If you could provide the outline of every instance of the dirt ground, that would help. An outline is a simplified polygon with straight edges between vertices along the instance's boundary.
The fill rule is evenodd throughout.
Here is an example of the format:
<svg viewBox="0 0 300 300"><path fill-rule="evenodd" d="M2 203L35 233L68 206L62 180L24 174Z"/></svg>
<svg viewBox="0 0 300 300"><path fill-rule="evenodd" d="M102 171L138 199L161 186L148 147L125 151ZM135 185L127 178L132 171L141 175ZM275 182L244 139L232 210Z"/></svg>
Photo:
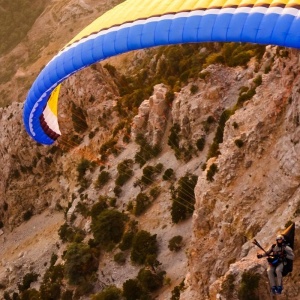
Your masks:
<svg viewBox="0 0 300 300"><path fill-rule="evenodd" d="M46 211L41 214L33 216L29 221L25 222L20 226L11 232L4 232L0 238L0 255L1 259L0 264L0 283L2 286L6 286L10 285L22 277L27 273L32 272L42 275L41 273L49 263L52 253L56 252L58 245L59 238L58 235L58 229L64 222L64 217L63 213Z"/></svg>

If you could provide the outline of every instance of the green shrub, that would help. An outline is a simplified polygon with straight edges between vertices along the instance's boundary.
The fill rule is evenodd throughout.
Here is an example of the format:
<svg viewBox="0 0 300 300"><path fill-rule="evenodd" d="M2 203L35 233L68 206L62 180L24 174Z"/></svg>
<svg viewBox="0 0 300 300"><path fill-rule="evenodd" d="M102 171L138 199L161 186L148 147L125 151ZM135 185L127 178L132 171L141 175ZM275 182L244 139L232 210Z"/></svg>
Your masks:
<svg viewBox="0 0 300 300"><path fill-rule="evenodd" d="M217 157L219 154L219 144L223 142L223 137L225 125L227 121L234 112L235 111L229 110L224 110L220 117L219 124L217 128L215 136L212 144L210 147L209 152L208 150L207 160L212 157Z"/></svg>
<svg viewBox="0 0 300 300"><path fill-rule="evenodd" d="M126 260L126 254L123 252L119 252L115 254L114 257L114 261L120 265L121 265L125 264Z"/></svg>
<svg viewBox="0 0 300 300"><path fill-rule="evenodd" d="M205 137L202 137L200 138L196 141L197 150L198 149L199 151L203 151L205 144Z"/></svg>
<svg viewBox="0 0 300 300"><path fill-rule="evenodd" d="M127 232L123 235L121 243L119 244L119 248L123 251L130 249L132 245L133 239L135 235L136 234L132 231L129 231Z"/></svg>
<svg viewBox="0 0 300 300"><path fill-rule="evenodd" d="M174 176L174 170L172 168L168 168L167 171L166 169L162 177L163 180L169 180L173 178Z"/></svg>
<svg viewBox="0 0 300 300"><path fill-rule="evenodd" d="M150 270L144 268L139 271L137 278L141 284L143 288L149 291L149 292L153 292L161 287L162 287L164 278L165 272L161 272L157 274L150 271Z"/></svg>
<svg viewBox="0 0 300 300"><path fill-rule="evenodd" d="M269 65L265 67L264 73L267 74L271 71L271 66Z"/></svg>
<svg viewBox="0 0 300 300"><path fill-rule="evenodd" d="M199 88L198 86L193 84L190 88L191 95L192 94L196 94L198 92Z"/></svg>
<svg viewBox="0 0 300 300"><path fill-rule="evenodd" d="M139 216L143 213L144 213L146 209L150 206L151 202L150 198L144 193L139 193L136 198L135 201L136 202L134 210L134 214L135 216Z"/></svg>
<svg viewBox="0 0 300 300"><path fill-rule="evenodd" d="M112 243L119 243L121 240L124 232L125 226L126 215L114 209L110 210L107 209L100 213L101 214L92 220L91 228L94 236L95 242L104 246L106 246Z"/></svg>
<svg viewBox="0 0 300 300"><path fill-rule="evenodd" d="M73 243L68 246L66 251L64 255L65 262L64 267L64 272L70 284L78 285L86 280L88 276L92 275L94 273L98 270L98 258L88 244L80 243Z"/></svg>
<svg viewBox="0 0 300 300"><path fill-rule="evenodd" d="M63 292L61 298L61 300L69 300L73 299L73 291L69 290L67 290Z"/></svg>
<svg viewBox="0 0 300 300"><path fill-rule="evenodd" d="M11 298L8 292L6 290L3 295L4 296L4 300L11 300Z"/></svg>
<svg viewBox="0 0 300 300"><path fill-rule="evenodd" d="M177 286L175 286L171 293L172 295L170 299L171 300L180 300L180 295L182 290L183 292L184 288L184 280Z"/></svg>
<svg viewBox="0 0 300 300"><path fill-rule="evenodd" d="M173 223L178 223L178 222L186 219L191 215L194 210L195 197L194 190L195 186L197 182L197 176L193 175L187 173L187 174L179 179L178 183L178 187L172 191L172 201L171 214Z"/></svg>
<svg viewBox="0 0 300 300"><path fill-rule="evenodd" d="M133 175L132 167L133 163L134 162L130 159L128 159L118 164L117 168L118 172L118 176L116 179L115 184L118 186L123 186Z"/></svg>
<svg viewBox="0 0 300 300"><path fill-rule="evenodd" d="M54 253L52 253L50 261L50 266L54 266L58 258L58 255Z"/></svg>
<svg viewBox="0 0 300 300"><path fill-rule="evenodd" d="M86 172L90 167L91 166L90 161L86 160L87 159L82 159L80 163L78 165L76 169L78 173L78 181L81 181L85 175Z"/></svg>
<svg viewBox="0 0 300 300"><path fill-rule="evenodd" d="M262 76L261 75L257 75L253 81L255 83L256 87L261 85L262 83Z"/></svg>
<svg viewBox="0 0 300 300"><path fill-rule="evenodd" d="M260 277L260 275L258 274L253 273L249 272L245 272L242 274L242 278L238 291L238 296L240 300L258 300L259 298L258 292L258 288Z"/></svg>
<svg viewBox="0 0 300 300"><path fill-rule="evenodd" d="M126 300L139 300L141 299L146 300L150 300L151 298L148 292L144 290L140 283L137 279L129 279L123 283L123 296L124 296Z"/></svg>
<svg viewBox="0 0 300 300"><path fill-rule="evenodd" d="M167 91L166 96L165 94L165 99L168 104L172 104L173 100L174 102L175 96L175 95L173 91Z"/></svg>
<svg viewBox="0 0 300 300"><path fill-rule="evenodd" d="M21 300L39 300L41 299L40 292L35 289L29 289L22 292Z"/></svg>
<svg viewBox="0 0 300 300"><path fill-rule="evenodd" d="M145 185L148 185L153 183L154 179L154 177L153 179L155 172L156 174L156 170L155 167L148 165L150 166L146 166L143 170L143 174L141 179L141 183Z"/></svg>
<svg viewBox="0 0 300 300"><path fill-rule="evenodd" d="M41 300L42 299L60 299L62 281L64 277L64 268L61 264L56 266L52 266L45 272L42 283L40 287Z"/></svg>
<svg viewBox="0 0 300 300"><path fill-rule="evenodd" d="M80 107L76 106L74 102L72 102L71 110L73 126L74 127L74 131L78 133L82 133L86 131L88 127L86 120L86 112Z"/></svg>
<svg viewBox="0 0 300 300"><path fill-rule="evenodd" d="M109 205L112 207L116 207L117 199L114 197L109 197L108 201L109 199Z"/></svg>
<svg viewBox="0 0 300 300"><path fill-rule="evenodd" d="M31 283L37 281L39 275L37 273L31 272L32 273L28 273L23 277L22 284L18 284L18 288L21 292L26 290L30 288Z"/></svg>
<svg viewBox="0 0 300 300"><path fill-rule="evenodd" d="M213 53L209 55L206 60L206 66L208 66L212 64L224 64L225 62L224 56L222 54L218 53Z"/></svg>
<svg viewBox="0 0 300 300"><path fill-rule="evenodd" d="M225 279L222 284L221 288L222 288L221 292L226 298L227 299L232 299L235 285L234 287L234 282L235 278L234 275L230 274L225 278Z"/></svg>
<svg viewBox="0 0 300 300"><path fill-rule="evenodd" d="M122 300L122 291L118 288L115 286L108 286L101 292L97 294L92 296L91 299L94 300Z"/></svg>
<svg viewBox="0 0 300 300"><path fill-rule="evenodd" d="M151 267L151 270L156 271L155 269L159 266L162 265L157 259L157 255L155 254L149 254L151 255L147 255L145 263L146 268L147 267Z"/></svg>
<svg viewBox="0 0 300 300"><path fill-rule="evenodd" d="M100 196L97 203L94 204L91 209L90 216L91 214L92 219L96 219L102 212L108 208L108 205L106 201L106 198L102 196Z"/></svg>
<svg viewBox="0 0 300 300"><path fill-rule="evenodd" d="M168 247L170 251L174 251L176 252L180 250L181 250L182 247L182 243L183 237L179 235L177 236L175 236L169 240L169 242Z"/></svg>
<svg viewBox="0 0 300 300"><path fill-rule="evenodd" d="M122 120L114 127L112 133L114 138L117 134L118 134L120 130L121 130L125 127L126 123L126 121L124 120Z"/></svg>
<svg viewBox="0 0 300 300"><path fill-rule="evenodd" d="M58 233L60 238L62 241L63 242L80 242L84 239L85 235L83 230L79 228L73 227L69 225L67 224L69 223L64 223L59 229Z"/></svg>
<svg viewBox="0 0 300 300"><path fill-rule="evenodd" d="M142 230L135 235L133 241L131 255L131 259L134 263L141 264L145 263L146 259L148 255L157 255L158 247L156 238L156 234L152 236L149 232Z"/></svg>
<svg viewBox="0 0 300 300"><path fill-rule="evenodd" d="M76 206L76 212L78 212L84 217L88 217L90 213L88 208L87 205L86 205L82 202L78 202L78 204Z"/></svg>
<svg viewBox="0 0 300 300"><path fill-rule="evenodd" d="M93 290L94 288L94 284L96 280L96 274L94 273L91 274L93 275L88 275L83 278L82 279L76 286L76 288L74 294L74 299L82 299L82 296L90 294Z"/></svg>
<svg viewBox="0 0 300 300"><path fill-rule="evenodd" d="M99 175L96 182L96 186L97 188L101 188L103 186L110 180L111 176L110 176L109 172L105 171L102 171Z"/></svg>
<svg viewBox="0 0 300 300"><path fill-rule="evenodd" d="M117 140L113 138L110 139L101 145L99 153L100 153L102 161L103 160L105 160L109 154L111 154L117 143Z"/></svg>
<svg viewBox="0 0 300 300"><path fill-rule="evenodd" d="M122 191L122 190L121 186L117 185L113 188L115 189L113 190L116 197L119 197L121 195Z"/></svg>
<svg viewBox="0 0 300 300"><path fill-rule="evenodd" d="M143 135L139 134L138 134L136 138L136 143L141 146L140 147L139 151L136 153L135 158L135 162L137 163L142 167L146 162L155 157L161 152L161 147L158 145L151 146L147 141Z"/></svg>
<svg viewBox="0 0 300 300"><path fill-rule="evenodd" d="M161 192L161 188L158 186L153 187L149 192L149 194L152 198L152 202L153 201L159 196Z"/></svg>
<svg viewBox="0 0 300 300"><path fill-rule="evenodd" d="M175 151L179 151L180 133L181 129L179 124L175 123L171 128L170 130L170 134L168 140L168 145Z"/></svg>
<svg viewBox="0 0 300 300"><path fill-rule="evenodd" d="M207 172L206 177L208 181L212 182L214 180L213 178L216 173L218 170L218 168L216 164L214 163L212 164L211 164Z"/></svg>
<svg viewBox="0 0 300 300"><path fill-rule="evenodd" d="M246 92L244 92L240 93L239 98L238 96L237 107L241 107L244 102L251 99L256 93L255 88L251 88L253 89L250 89Z"/></svg>

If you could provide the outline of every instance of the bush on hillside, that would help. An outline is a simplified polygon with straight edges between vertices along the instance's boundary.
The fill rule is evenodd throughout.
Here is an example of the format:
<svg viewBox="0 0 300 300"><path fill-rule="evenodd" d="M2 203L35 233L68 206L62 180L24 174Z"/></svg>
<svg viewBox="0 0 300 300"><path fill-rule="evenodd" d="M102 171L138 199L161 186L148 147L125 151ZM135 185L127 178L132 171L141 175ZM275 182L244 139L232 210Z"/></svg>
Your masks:
<svg viewBox="0 0 300 300"><path fill-rule="evenodd" d="M103 187L110 179L112 177L110 176L109 172L105 171L102 171L98 176L95 186L98 188L99 188Z"/></svg>
<svg viewBox="0 0 300 300"><path fill-rule="evenodd" d="M99 293L96 294L91 297L92 300L122 300L122 290L113 285L105 288Z"/></svg>
<svg viewBox="0 0 300 300"><path fill-rule="evenodd" d="M73 285L77 285L82 283L86 281L86 279L98 270L98 259L96 254L92 248L88 245L83 243L73 243L68 246L63 258L65 259L64 269L64 273L69 283Z"/></svg>
<svg viewBox="0 0 300 300"><path fill-rule="evenodd" d="M135 236L133 240L131 255L131 260L135 263L140 264L144 264L146 261L148 255L157 255L158 247L156 238L156 234L152 235L148 232L143 230L138 232Z"/></svg>
<svg viewBox="0 0 300 300"><path fill-rule="evenodd" d="M139 216L146 211L146 209L150 206L151 202L150 198L144 193L139 193L136 198L135 201L134 215L137 216Z"/></svg>
<svg viewBox="0 0 300 300"><path fill-rule="evenodd" d="M172 205L171 210L172 222L177 223L186 219L191 216L194 209L195 198L194 189L197 182L198 177L194 175L188 173L179 179L177 186L177 188L172 191Z"/></svg>
<svg viewBox="0 0 300 300"><path fill-rule="evenodd" d="M126 280L123 284L123 296L124 296L126 300L137 300L141 299L146 300L150 300L151 298L148 291L145 290L142 286L140 282L136 279L128 279L130 280Z"/></svg>
<svg viewBox="0 0 300 300"><path fill-rule="evenodd" d="M141 284L143 288L150 292L153 292L161 287L162 287L163 283L164 276L166 272L163 271L158 273L154 273L147 269L144 268L139 271L137 278Z"/></svg>
<svg viewBox="0 0 300 300"><path fill-rule="evenodd" d="M122 162L118 164L117 168L118 172L118 176L115 181L116 186L122 186L133 176L132 165L133 167L133 162L131 159L127 159Z"/></svg>
<svg viewBox="0 0 300 300"><path fill-rule="evenodd" d="M171 168L167 168L169 169L165 170L164 175L163 173L162 179L168 181L166 180L171 180L174 176L174 170Z"/></svg>
<svg viewBox="0 0 300 300"><path fill-rule="evenodd" d="M96 218L92 219L91 227L95 242L107 248L109 245L118 243L121 241L124 231L125 227L126 215L122 213L115 209L106 209L97 216Z"/></svg>
<svg viewBox="0 0 300 300"><path fill-rule="evenodd" d="M258 287L260 279L260 275L258 274L253 273L249 272L245 272L242 274L242 278L238 291L238 296L240 300L258 300L259 298L258 291Z"/></svg>
<svg viewBox="0 0 300 300"><path fill-rule="evenodd" d="M179 235L175 236L169 240L169 242L168 247L170 251L174 251L176 252L180 250L181 250L182 246L182 243L183 237Z"/></svg>

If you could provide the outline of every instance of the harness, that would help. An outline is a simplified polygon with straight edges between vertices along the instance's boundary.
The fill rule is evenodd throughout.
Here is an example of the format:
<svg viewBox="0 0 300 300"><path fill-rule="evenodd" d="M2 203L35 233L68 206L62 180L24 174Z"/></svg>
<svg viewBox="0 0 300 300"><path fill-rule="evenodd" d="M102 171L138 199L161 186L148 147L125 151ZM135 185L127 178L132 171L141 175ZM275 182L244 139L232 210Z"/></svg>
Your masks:
<svg viewBox="0 0 300 300"><path fill-rule="evenodd" d="M276 257L268 257L267 259L269 263L269 264L275 268L274 271L275 277L276 275L275 270L277 266L281 263L283 263L283 268L282 275L283 277L287 275L288 273L292 272L293 268L293 261L283 256L286 244L285 246L284 244L280 247L280 251L276 251L276 252L273 250L276 245L277 244L273 244L272 247L272 251L275 256ZM283 257L283 259L280 258Z"/></svg>
<svg viewBox="0 0 300 300"><path fill-rule="evenodd" d="M280 251L274 251L276 244L273 244L271 249L273 250L270 252L274 254L274 257L268 257L267 259L270 265L277 267L280 263L284 263L285 262L281 259L283 256L285 248L285 245L281 245L280 247Z"/></svg>

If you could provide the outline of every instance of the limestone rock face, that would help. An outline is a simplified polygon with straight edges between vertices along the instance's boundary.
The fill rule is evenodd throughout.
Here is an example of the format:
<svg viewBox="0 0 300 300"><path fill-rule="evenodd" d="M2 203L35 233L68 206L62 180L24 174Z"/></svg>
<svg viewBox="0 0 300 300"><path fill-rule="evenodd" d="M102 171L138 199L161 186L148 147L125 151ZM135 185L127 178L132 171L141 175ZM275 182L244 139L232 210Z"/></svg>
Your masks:
<svg viewBox="0 0 300 300"><path fill-rule="evenodd" d="M168 105L165 98L168 88L162 84L154 86L154 91L152 96L148 100L144 100L140 106L137 115L133 118L132 134L132 138L135 140L138 134L145 134L145 136L151 145L155 145L159 144L164 133L166 128L167 123L167 119Z"/></svg>
<svg viewBox="0 0 300 300"><path fill-rule="evenodd" d="M290 59L283 62L281 58L276 58L272 71L268 74L262 74L262 84L256 88L256 95L231 117L226 124L223 142L220 146L220 154L214 162L218 166L218 171L211 182L206 179L207 168L199 178L195 191L196 195L196 209L193 217L194 231L193 239L189 257L190 273L188 283L191 287L186 290L180 299L190 299L191 294L196 299L238 299L236 294L229 298L222 294L222 283L228 274L233 275L235 281L239 282L238 276L249 268L253 268L258 264L266 268L265 263L256 261L256 252L260 250L250 243L254 236L266 247L273 243L275 236L289 220L299 221L298 209L299 185L299 126L298 122L299 108L299 91L300 78L297 74L299 70L299 54L292 50ZM294 293L288 287L288 283L292 284L295 279L289 278L286 284L287 293L291 294L291 299L296 299ZM242 257L247 257L249 266L245 267L243 260L239 261ZM235 142L240 139L243 143L239 148ZM273 49L269 48L271 54ZM286 74L281 76L275 74ZM287 71L293 69L291 73Z"/></svg>

